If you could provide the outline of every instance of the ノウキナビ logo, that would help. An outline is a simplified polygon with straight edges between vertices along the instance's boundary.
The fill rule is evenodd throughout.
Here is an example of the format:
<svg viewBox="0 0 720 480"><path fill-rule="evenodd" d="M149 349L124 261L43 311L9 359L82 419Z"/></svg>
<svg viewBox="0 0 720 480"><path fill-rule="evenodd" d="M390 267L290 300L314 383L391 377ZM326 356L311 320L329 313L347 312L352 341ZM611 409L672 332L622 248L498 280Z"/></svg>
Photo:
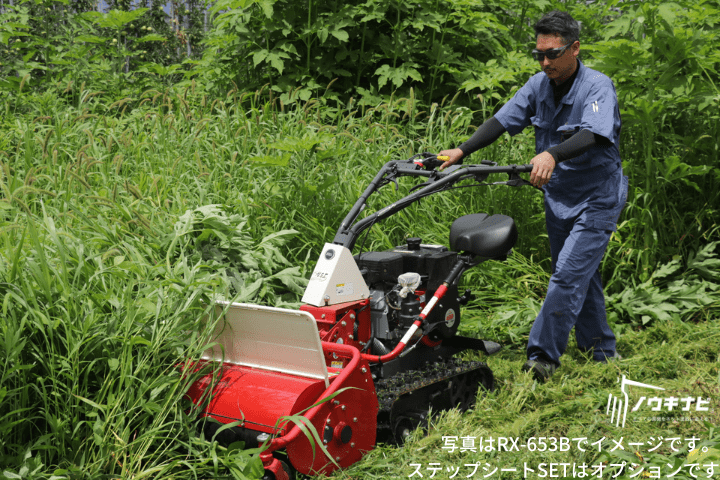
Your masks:
<svg viewBox="0 0 720 480"><path fill-rule="evenodd" d="M656 395L649 397L643 394L634 404L630 412L639 411L643 406L650 407L650 410L656 412L664 410L671 411L677 407L686 412L693 410L697 412L708 412L710 400L702 397L695 397L687 396L683 397L669 396L660 397ZM628 387L636 387L645 389L665 391L665 388L630 380L623 375L621 382L621 397L617 397L609 393L606 411L606 415L610 415L610 423L622 428L626 423L628 408L631 402Z"/></svg>

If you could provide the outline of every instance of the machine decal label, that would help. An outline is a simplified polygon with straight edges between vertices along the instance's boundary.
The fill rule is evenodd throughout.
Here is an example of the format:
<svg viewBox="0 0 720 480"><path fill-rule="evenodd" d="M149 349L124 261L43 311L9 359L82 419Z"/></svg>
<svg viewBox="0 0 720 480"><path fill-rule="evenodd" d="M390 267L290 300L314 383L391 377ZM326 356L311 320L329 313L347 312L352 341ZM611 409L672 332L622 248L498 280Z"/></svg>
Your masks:
<svg viewBox="0 0 720 480"><path fill-rule="evenodd" d="M324 272L316 271L312 274L311 280L322 282L328 279L329 278L329 274Z"/></svg>
<svg viewBox="0 0 720 480"><path fill-rule="evenodd" d="M337 284L336 287L336 294L339 296L350 295L354 293L353 283L347 283L343 284Z"/></svg>
<svg viewBox="0 0 720 480"><path fill-rule="evenodd" d="M453 308L446 310L445 318L445 322L448 328L450 328L455 324L456 318L456 314Z"/></svg>

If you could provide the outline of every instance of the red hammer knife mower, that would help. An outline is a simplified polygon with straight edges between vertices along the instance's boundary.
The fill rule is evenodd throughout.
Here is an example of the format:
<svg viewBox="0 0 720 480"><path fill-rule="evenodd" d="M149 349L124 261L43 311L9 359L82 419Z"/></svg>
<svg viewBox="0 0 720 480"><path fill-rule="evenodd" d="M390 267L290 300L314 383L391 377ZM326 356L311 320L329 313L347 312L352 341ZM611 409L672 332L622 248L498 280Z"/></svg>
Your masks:
<svg viewBox="0 0 720 480"><path fill-rule="evenodd" d="M530 184L518 175L532 170L532 165L501 166L484 160L480 165L455 165L440 172L436 169L444 162L427 152L402 161L391 161L384 165L341 223L333 242L324 245L298 311L254 305L218 303L216 312L224 318L218 323L215 345L204 353L205 361L221 362L220 377L204 376L191 387L188 395L198 404L208 397L203 414L213 420L205 422L205 435L226 444L244 440L246 448L261 447L266 479L289 480L298 472L308 475L326 474L355 463L378 442L401 443L416 427L425 424L429 410L467 409L473 406L479 389L493 390L493 374L484 362L456 360L453 355L469 349L491 354L500 349L497 343L459 336L460 307L471 299L470 289L460 295L457 287L463 272L489 259L504 260L518 239L515 221L506 215L469 214L456 219L450 227L449 246L423 244L420 238L409 238L406 244L383 252L350 253L362 231L427 196L453 188L500 184L514 186ZM413 187L409 195L359 220L370 194L403 176L423 177L426 181ZM490 174L508 174L506 181L485 183ZM218 430L221 425L236 422L236 426Z"/></svg>

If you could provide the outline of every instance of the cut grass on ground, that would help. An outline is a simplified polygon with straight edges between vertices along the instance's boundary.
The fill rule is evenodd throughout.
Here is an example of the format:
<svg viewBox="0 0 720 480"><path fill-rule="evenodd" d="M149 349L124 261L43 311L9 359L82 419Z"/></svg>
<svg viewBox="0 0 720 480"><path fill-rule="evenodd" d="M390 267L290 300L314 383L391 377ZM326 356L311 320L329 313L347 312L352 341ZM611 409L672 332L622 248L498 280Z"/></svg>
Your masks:
<svg viewBox="0 0 720 480"><path fill-rule="evenodd" d="M638 463L650 474L652 467L660 467L661 475L675 472L667 465L686 458L692 437L698 448L703 441L720 441L720 437L709 425L720 425L720 360L717 347L720 343L720 323L714 320L695 324L677 322L658 323L647 329L625 334L619 339L618 348L624 358L609 364L597 364L582 354L572 341L562 360L562 365L548 383L540 384L519 370L525 360L524 345L509 346L487 360L496 377L496 390L480 398L474 409L463 414L453 411L433 416L428 433L417 431L403 447L380 446L356 465L335 474L332 478L357 479L422 478L448 479L453 478L482 478L497 468L492 478L508 479L550 477L550 463L557 463L555 476L571 478L574 464L576 476L581 464L592 466L604 463L606 469L624 461ZM632 380L665 388L661 391L631 387L628 414L624 427L615 425L606 413L609 396L621 397L620 382L623 376ZM665 406L656 412L644 401L636 411L631 410L642 396L665 398L700 398L709 401L706 411L697 411L694 401L688 411L683 411L684 401L670 410ZM508 451L485 451L493 438L495 447L500 437L517 440L517 450L508 439ZM688 468L684 468L673 478L691 478ZM563 475L563 464L569 464L567 475ZM608 469L602 478L612 478ZM630 478L621 473L615 478ZM473 474L474 464L479 464L477 471ZM624 472L630 476L638 470ZM451 453L453 443L457 448Z"/></svg>

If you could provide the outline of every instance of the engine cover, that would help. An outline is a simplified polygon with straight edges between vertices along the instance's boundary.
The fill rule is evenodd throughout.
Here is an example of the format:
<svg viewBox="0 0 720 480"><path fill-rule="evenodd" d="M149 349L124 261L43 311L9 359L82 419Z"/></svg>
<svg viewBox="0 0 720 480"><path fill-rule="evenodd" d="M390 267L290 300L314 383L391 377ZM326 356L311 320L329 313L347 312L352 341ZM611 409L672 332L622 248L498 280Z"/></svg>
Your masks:
<svg viewBox="0 0 720 480"><path fill-rule="evenodd" d="M409 272L420 273L421 283L417 291L420 304L424 305L446 278L457 261L458 254L441 245L432 245L422 244L420 238L409 238L407 244L382 252L366 252L354 257L367 284L371 286L370 293L370 307L374 337L389 341L396 341L401 338L408 325L405 316L416 309L402 308L406 302L416 302L414 296L404 300L398 297L395 289L400 275ZM433 327L433 332L428 336L434 341L450 338L455 335L459 324L460 308L457 285L449 285L447 293L426 319Z"/></svg>

